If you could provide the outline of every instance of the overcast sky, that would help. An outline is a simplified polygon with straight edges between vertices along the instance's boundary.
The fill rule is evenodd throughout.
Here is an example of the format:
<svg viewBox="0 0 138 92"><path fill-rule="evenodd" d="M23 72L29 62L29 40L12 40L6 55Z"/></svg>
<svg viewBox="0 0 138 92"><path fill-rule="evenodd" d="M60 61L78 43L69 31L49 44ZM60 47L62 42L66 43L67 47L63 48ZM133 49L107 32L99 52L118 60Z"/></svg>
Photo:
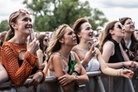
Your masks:
<svg viewBox="0 0 138 92"><path fill-rule="evenodd" d="M138 27L138 12L137 14L138 10L138 0L86 0L90 2L90 6L93 8L97 8L102 11L105 15L108 20L109 18L109 21L116 20L117 20L122 17L126 17L127 16L132 18L135 23L137 29ZM18 8L26 9L22 3L23 0L0 0L0 22L5 19L8 19L9 15L14 11L20 9Z"/></svg>

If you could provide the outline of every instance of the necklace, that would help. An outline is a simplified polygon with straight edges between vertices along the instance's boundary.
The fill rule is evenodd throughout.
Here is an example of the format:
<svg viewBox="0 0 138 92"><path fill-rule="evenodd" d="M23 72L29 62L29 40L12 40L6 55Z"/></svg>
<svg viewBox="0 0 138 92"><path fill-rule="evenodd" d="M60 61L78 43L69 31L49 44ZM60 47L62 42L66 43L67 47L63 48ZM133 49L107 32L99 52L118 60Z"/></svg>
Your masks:
<svg viewBox="0 0 138 92"><path fill-rule="evenodd" d="M63 62L63 69L66 71L68 71L69 68L68 63L69 59L68 59L63 55L59 52L58 52L62 58L63 60L62 64Z"/></svg>

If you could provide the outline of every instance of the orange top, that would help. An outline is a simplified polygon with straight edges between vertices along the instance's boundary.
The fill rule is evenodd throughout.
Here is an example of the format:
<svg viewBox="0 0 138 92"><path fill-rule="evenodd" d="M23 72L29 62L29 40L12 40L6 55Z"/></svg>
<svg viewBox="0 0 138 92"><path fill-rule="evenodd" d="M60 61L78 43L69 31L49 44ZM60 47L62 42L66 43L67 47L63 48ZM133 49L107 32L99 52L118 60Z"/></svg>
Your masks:
<svg viewBox="0 0 138 92"><path fill-rule="evenodd" d="M31 52L27 51L26 50L26 44L20 44L9 42L4 42L4 44L2 46L2 62L6 69L10 77L10 78L15 85L18 86L22 86L25 81L29 76L33 68L34 68L37 57L33 54ZM23 50L25 50L24 59L21 66L20 67L18 61L19 59L19 53Z"/></svg>

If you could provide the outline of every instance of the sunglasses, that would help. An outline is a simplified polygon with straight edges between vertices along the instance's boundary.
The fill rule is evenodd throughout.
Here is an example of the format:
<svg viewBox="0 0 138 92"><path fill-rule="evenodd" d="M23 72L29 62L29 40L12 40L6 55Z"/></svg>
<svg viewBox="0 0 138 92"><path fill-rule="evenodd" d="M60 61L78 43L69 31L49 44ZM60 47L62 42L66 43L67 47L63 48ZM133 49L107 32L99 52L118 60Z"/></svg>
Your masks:
<svg viewBox="0 0 138 92"><path fill-rule="evenodd" d="M49 41L47 40L49 39L44 39L45 42Z"/></svg>
<svg viewBox="0 0 138 92"><path fill-rule="evenodd" d="M136 28L135 31L138 31Z"/></svg>
<svg viewBox="0 0 138 92"><path fill-rule="evenodd" d="M18 15L22 13L25 14L30 14L30 15L32 14L27 11L23 9L19 9L16 13L12 15L9 21L9 23L11 23L13 19L17 17L18 16L20 16Z"/></svg>
<svg viewBox="0 0 138 92"><path fill-rule="evenodd" d="M118 25L118 28L121 29L124 27L122 25Z"/></svg>

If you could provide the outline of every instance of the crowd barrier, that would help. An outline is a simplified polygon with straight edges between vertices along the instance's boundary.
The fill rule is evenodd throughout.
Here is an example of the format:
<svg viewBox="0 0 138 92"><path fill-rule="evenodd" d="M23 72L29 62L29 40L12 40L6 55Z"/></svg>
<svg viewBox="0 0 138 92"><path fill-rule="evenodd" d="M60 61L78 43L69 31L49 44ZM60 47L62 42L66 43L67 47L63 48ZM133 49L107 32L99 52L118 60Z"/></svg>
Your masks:
<svg viewBox="0 0 138 92"><path fill-rule="evenodd" d="M57 81L56 77L47 77L45 81L41 84L39 84L35 89L32 87L28 87L30 88L23 87L15 88L15 87L12 83L11 81L10 81L0 84L0 92L61 92L60 87ZM87 74L89 78L89 82L87 84L83 84L79 85L79 89L74 92L106 92L105 89L104 85L103 85L104 83L101 78L102 74L101 75L101 71L97 71L93 72L87 72ZM131 92L135 92L132 82L129 78L128 80L128 84L131 90ZM110 80L108 81L109 85L113 85L110 82ZM110 90L110 87L109 88Z"/></svg>

